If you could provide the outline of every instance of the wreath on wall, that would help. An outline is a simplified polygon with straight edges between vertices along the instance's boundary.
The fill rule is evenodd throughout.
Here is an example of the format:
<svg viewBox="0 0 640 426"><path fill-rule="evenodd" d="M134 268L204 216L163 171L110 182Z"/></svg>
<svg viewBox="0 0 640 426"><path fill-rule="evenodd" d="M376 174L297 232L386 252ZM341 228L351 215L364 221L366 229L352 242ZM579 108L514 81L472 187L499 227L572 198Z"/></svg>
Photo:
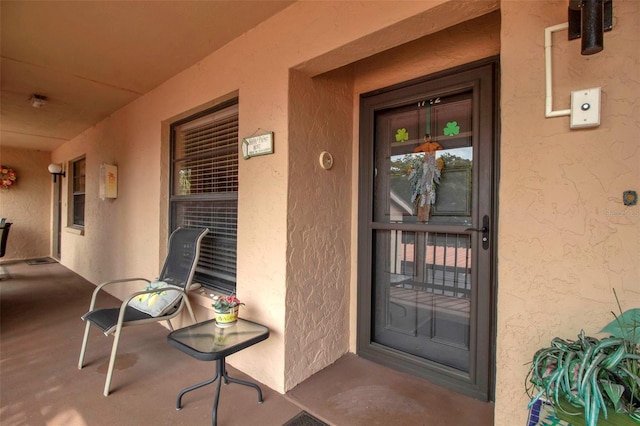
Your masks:
<svg viewBox="0 0 640 426"><path fill-rule="evenodd" d="M15 184L16 178L16 174L14 170L5 166L0 166L0 181L3 189L9 189Z"/></svg>

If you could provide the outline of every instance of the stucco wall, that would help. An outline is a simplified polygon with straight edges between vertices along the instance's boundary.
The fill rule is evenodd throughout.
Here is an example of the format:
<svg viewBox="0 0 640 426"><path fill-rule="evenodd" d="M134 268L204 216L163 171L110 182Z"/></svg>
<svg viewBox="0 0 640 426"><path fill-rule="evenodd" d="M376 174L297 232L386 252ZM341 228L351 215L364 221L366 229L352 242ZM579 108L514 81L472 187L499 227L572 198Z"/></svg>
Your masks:
<svg viewBox="0 0 640 426"><path fill-rule="evenodd" d="M285 323L287 388L291 387L333 362L348 351L349 315L350 242L351 176L352 115L352 72L349 66L339 71L311 79L302 72L292 70L290 79L289 180L287 234L288 232L286 319ZM319 157L324 150L333 155L334 165L327 171L320 166Z"/></svg>
<svg viewBox="0 0 640 426"><path fill-rule="evenodd" d="M640 307L640 206L625 207L622 202L622 191L640 188L640 146L638 136L640 128L640 31L640 2L623 0L614 2L614 29L604 35L604 51L592 56L580 56L580 40L567 42L566 32L557 33L554 39L554 102L556 110L569 108L570 90L602 87L601 126L593 129L569 130L569 117L545 119L544 28L567 21L567 1L543 2L502 2L501 58L502 114L499 238L499 275L496 410L495 425L525 424L527 398L524 393L524 380L528 366L536 350L549 344L553 336L575 339L582 328L588 335L601 336L596 333L613 318L609 311L617 311L612 289L616 289L624 308Z"/></svg>
<svg viewBox="0 0 640 426"><path fill-rule="evenodd" d="M159 241L157 237L159 218L158 209L160 194L158 183L160 174L159 159L159 138L160 126L158 121L148 122L153 105L142 109L126 108L93 127L52 153L53 161L67 163L66 169L70 170L70 162L82 156L86 158L85 207L85 224L83 236L69 230L69 195L72 183L70 172L64 180L63 197L61 263L95 284L112 278L138 276L155 277L159 271ZM116 165L118 169L118 195L116 199L100 200L99 195L99 170L102 163Z"/></svg>
<svg viewBox="0 0 640 426"><path fill-rule="evenodd" d="M0 147L0 163L14 170L18 176L14 186L10 189L0 189L0 217L6 218L8 222L12 222L5 256L0 258L0 262L12 260L44 257L50 254L51 201L52 179L46 167L50 164L50 152L19 149L10 147Z"/></svg>
<svg viewBox="0 0 640 426"><path fill-rule="evenodd" d="M480 17L461 23L432 35L427 36L362 60L355 63L354 89L356 96L354 100L359 106L359 95L377 89L396 84L444 70L496 55L500 54L500 13L496 11ZM358 129L358 121L354 120L354 130Z"/></svg>

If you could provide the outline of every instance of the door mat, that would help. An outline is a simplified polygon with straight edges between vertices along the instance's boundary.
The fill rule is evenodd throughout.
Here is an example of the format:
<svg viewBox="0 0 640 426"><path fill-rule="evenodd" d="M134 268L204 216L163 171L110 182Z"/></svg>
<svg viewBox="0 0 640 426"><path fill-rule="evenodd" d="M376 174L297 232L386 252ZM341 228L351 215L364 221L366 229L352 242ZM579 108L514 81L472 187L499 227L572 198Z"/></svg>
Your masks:
<svg viewBox="0 0 640 426"><path fill-rule="evenodd" d="M312 416L308 412L302 411L294 417L282 425L285 426L328 426L327 424Z"/></svg>
<svg viewBox="0 0 640 426"><path fill-rule="evenodd" d="M57 263L57 261L51 258L47 257L43 258L30 259L25 262L29 265L39 265L44 264Z"/></svg>

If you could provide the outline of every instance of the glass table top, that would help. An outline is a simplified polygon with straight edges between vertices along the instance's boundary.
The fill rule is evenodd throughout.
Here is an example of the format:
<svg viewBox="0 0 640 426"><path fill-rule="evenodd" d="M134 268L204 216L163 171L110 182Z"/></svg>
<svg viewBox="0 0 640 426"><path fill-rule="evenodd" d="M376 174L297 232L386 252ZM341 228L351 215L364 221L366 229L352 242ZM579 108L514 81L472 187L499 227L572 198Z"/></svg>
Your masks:
<svg viewBox="0 0 640 426"><path fill-rule="evenodd" d="M200 360L213 360L220 359L268 338L270 329L257 323L239 318L236 324L222 329L216 325L215 320L210 320L173 331L167 337L169 344L186 353Z"/></svg>

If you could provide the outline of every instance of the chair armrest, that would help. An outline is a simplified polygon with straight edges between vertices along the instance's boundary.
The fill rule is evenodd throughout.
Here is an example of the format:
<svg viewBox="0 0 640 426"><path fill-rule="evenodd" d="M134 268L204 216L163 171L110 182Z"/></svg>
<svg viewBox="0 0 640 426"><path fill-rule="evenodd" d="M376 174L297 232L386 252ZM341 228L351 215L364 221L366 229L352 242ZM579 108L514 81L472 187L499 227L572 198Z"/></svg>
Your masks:
<svg viewBox="0 0 640 426"><path fill-rule="evenodd" d="M98 294L104 287L114 284L119 284L123 283L139 281L143 281L150 284L150 280L143 278L123 278L125 279L120 279L107 281L100 284L94 289L90 305L89 312L93 311L94 309Z"/></svg>

